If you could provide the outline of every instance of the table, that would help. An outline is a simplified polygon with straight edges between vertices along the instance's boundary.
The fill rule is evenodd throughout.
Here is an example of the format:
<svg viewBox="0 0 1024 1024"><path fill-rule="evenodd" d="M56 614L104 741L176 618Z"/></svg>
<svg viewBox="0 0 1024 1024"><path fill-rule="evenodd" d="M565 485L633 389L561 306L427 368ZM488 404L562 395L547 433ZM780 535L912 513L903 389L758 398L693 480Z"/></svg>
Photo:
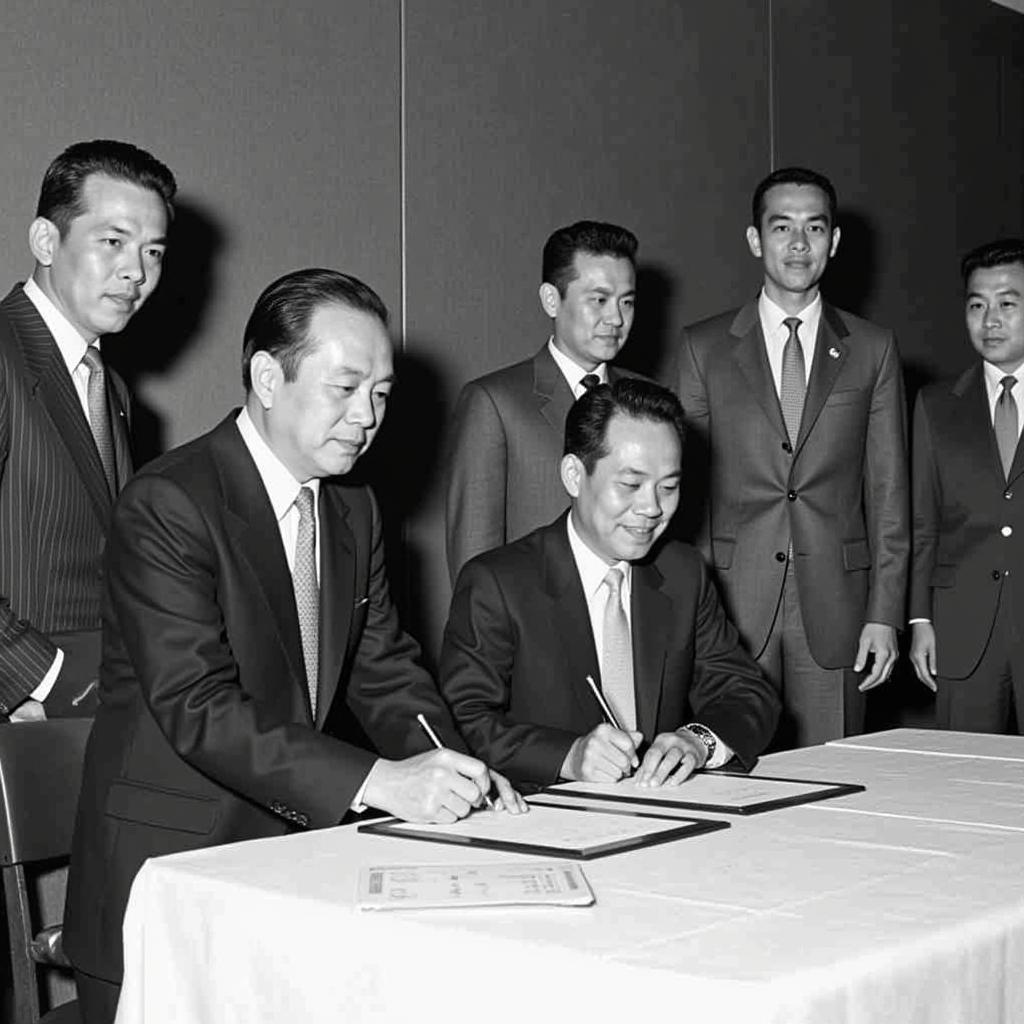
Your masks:
<svg viewBox="0 0 1024 1024"><path fill-rule="evenodd" d="M126 977L117 1024L316 1022L484 1021L488 1024L642 1020L718 1021L724 1024L993 1024L1024 1021L1024 739L914 730L892 731L762 758L756 774L863 783L866 792L746 818L730 817L730 829L584 864L598 899L594 908L517 908L369 913L354 906L358 869L371 864L468 863L512 859L517 855L361 835L349 827L216 848L148 861L135 882L125 922Z"/></svg>

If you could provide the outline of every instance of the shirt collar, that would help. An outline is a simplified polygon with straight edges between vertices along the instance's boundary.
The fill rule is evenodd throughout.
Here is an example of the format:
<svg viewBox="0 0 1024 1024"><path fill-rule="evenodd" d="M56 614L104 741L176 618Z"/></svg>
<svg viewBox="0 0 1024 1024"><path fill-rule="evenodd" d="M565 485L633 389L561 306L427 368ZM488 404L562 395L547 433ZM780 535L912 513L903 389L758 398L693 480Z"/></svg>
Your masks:
<svg viewBox="0 0 1024 1024"><path fill-rule="evenodd" d="M1001 381L1008 373L983 359L983 368L986 386L991 401L995 401L1002 390ZM1024 393L1024 363L1009 374L1015 376L1018 382L1013 389L1013 396L1019 403L1021 394Z"/></svg>
<svg viewBox="0 0 1024 1024"><path fill-rule="evenodd" d="M566 519L569 543L585 594L589 601L602 585L610 568L617 567L623 572L623 589L628 596L631 579L631 564L627 561L622 561L609 565L588 546L579 535L573 523L571 510Z"/></svg>
<svg viewBox="0 0 1024 1024"><path fill-rule="evenodd" d="M768 296L762 288L758 302L758 310L762 324L766 325L769 334L772 338L779 333L783 325L783 321L793 315L784 310ZM811 303L797 314L801 321L801 326L806 329L801 332L802 337L812 342L816 337L822 309L822 300L820 290Z"/></svg>
<svg viewBox="0 0 1024 1024"><path fill-rule="evenodd" d="M50 332L70 373L74 373L86 351L88 344L31 276L23 285L24 293L40 315ZM94 344L99 349L98 339Z"/></svg>
<svg viewBox="0 0 1024 1024"><path fill-rule="evenodd" d="M553 335L548 340L548 349L557 366L566 380L573 394L580 388L582 379L587 373L592 373L598 377L602 383L608 383L608 372L606 363L601 363L592 371L587 371L582 368L555 346Z"/></svg>
<svg viewBox="0 0 1024 1024"><path fill-rule="evenodd" d="M302 486L308 486L313 492L314 508L317 504L320 479L313 478L303 484L298 481L279 459L259 433L248 412L244 406L235 421L244 442L254 461L271 503L278 523L289 512Z"/></svg>

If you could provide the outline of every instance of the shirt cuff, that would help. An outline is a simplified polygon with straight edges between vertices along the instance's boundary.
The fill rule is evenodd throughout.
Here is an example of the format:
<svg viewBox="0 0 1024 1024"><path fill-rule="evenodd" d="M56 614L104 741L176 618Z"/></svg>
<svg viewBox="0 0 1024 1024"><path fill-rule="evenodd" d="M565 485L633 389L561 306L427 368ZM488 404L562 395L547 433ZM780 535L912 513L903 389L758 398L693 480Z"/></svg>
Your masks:
<svg viewBox="0 0 1024 1024"><path fill-rule="evenodd" d="M718 768L726 764L735 755L730 747L724 743L718 735L714 731L709 729L710 732L715 736L716 744L714 756L707 761L704 766L705 770Z"/></svg>
<svg viewBox="0 0 1024 1024"><path fill-rule="evenodd" d="M64 660L64 651L58 647L53 663L37 687L29 694L30 698L41 703L46 700L57 680Z"/></svg>
<svg viewBox="0 0 1024 1024"><path fill-rule="evenodd" d="M913 618L909 620L909 624L912 625L919 623L929 623L932 621L927 618Z"/></svg>
<svg viewBox="0 0 1024 1024"><path fill-rule="evenodd" d="M350 805L350 810L355 813L361 814L367 810L367 806L364 801L365 793L370 776L373 770L373 765L367 774L359 788ZM375 760L374 766L378 763Z"/></svg>

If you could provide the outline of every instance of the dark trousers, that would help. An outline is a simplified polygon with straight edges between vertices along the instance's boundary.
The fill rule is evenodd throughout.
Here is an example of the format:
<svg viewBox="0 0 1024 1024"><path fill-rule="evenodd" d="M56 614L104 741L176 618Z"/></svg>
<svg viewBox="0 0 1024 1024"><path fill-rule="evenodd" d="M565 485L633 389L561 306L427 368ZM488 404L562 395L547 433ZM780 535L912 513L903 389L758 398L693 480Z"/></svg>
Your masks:
<svg viewBox="0 0 1024 1024"><path fill-rule="evenodd" d="M122 986L76 970L75 976L80 1014L83 1024L113 1024Z"/></svg>
<svg viewBox="0 0 1024 1024"><path fill-rule="evenodd" d="M814 745L863 732L867 697L858 690L859 676L850 669L826 669L817 664L810 651L806 637L792 560L788 567L779 603L767 643L757 661L769 678L779 688L783 709L778 728L768 751L775 751Z"/></svg>
<svg viewBox="0 0 1024 1024"><path fill-rule="evenodd" d="M1018 621L1011 587L1004 583L988 643L978 664L968 677L961 679L952 679L939 674L936 679L937 689L935 710L937 727L951 730L1002 734L1013 731L1024 734L1024 627ZM936 638L938 664L941 671L942 659L942 636Z"/></svg>

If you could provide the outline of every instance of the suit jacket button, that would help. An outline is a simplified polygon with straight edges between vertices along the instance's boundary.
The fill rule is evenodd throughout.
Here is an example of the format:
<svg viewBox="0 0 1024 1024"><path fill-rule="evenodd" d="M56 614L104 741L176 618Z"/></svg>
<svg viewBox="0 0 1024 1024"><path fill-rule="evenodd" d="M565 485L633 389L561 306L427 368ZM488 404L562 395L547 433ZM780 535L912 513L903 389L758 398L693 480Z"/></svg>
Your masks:
<svg viewBox="0 0 1024 1024"><path fill-rule="evenodd" d="M998 581L1001 577L1001 572L997 569L993 569L991 575L993 580Z"/></svg>
<svg viewBox="0 0 1024 1024"><path fill-rule="evenodd" d="M786 562L786 555L784 552L780 551L775 553L775 560L780 563Z"/></svg>
<svg viewBox="0 0 1024 1024"><path fill-rule="evenodd" d="M793 449L791 443L788 441L784 441L781 446L783 451L787 453L787 454L791 454Z"/></svg>
<svg viewBox="0 0 1024 1024"><path fill-rule="evenodd" d="M1008 500L1012 499L1013 495L1012 490L1008 490L1004 492L1004 499Z"/></svg>
<svg viewBox="0 0 1024 1024"><path fill-rule="evenodd" d="M790 502L797 500L797 493L791 489L787 494L787 498Z"/></svg>
<svg viewBox="0 0 1024 1024"><path fill-rule="evenodd" d="M1000 531L1003 537L1009 537L1012 535L1013 531L1012 527L1008 525L1002 527Z"/></svg>

